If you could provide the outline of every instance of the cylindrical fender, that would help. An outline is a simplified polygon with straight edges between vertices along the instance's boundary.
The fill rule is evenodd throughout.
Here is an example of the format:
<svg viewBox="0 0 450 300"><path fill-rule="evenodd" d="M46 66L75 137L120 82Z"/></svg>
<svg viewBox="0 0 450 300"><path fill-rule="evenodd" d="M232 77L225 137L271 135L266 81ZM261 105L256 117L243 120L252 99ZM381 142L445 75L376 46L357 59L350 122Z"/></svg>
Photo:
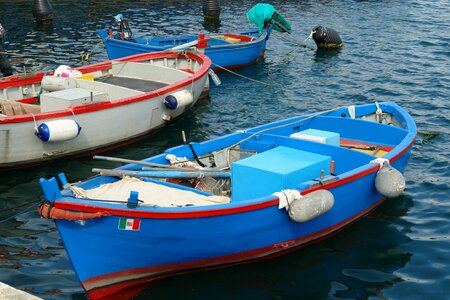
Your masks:
<svg viewBox="0 0 450 300"><path fill-rule="evenodd" d="M182 90L169 95L165 97L164 101L164 105L170 110L174 110L181 107L185 107L189 105L193 102L193 96L191 92L186 90Z"/></svg>
<svg viewBox="0 0 450 300"><path fill-rule="evenodd" d="M41 82L41 85L44 90L52 92L53 91L57 91L66 89L75 88L77 87L77 83L75 79L73 78L68 78L52 76L44 76Z"/></svg>
<svg viewBox="0 0 450 300"><path fill-rule="evenodd" d="M397 170L390 165L388 161L385 161L380 169L377 174L375 181L375 186L377 191L382 195L388 198L394 198L400 196L404 191L406 187L405 177Z"/></svg>
<svg viewBox="0 0 450 300"><path fill-rule="evenodd" d="M323 190L318 190L308 194L298 199L295 199L290 205L288 209L289 216L293 221L302 223L309 221L322 215L329 211L333 207L334 203L334 196L330 191L322 189Z"/></svg>
<svg viewBox="0 0 450 300"><path fill-rule="evenodd" d="M79 135L81 128L79 124L75 120L66 119L62 120L55 120L46 122L39 125L35 133L42 141L47 142L56 142L65 141L73 139Z"/></svg>

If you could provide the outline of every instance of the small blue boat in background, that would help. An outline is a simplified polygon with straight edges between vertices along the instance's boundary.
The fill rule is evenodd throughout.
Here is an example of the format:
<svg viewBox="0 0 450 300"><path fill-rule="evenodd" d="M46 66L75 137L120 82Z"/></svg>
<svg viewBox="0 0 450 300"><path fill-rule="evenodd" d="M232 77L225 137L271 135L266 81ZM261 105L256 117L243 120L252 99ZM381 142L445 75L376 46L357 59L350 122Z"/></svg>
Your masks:
<svg viewBox="0 0 450 300"><path fill-rule="evenodd" d="M78 278L91 299L121 299L137 294L149 282L173 275L265 259L288 252L333 234L375 209L384 199L399 196L405 188L405 181L401 173L406 167L417 130L414 121L406 111L392 102L343 107L283 120L241 131L200 143L191 143L168 149L164 153L114 169L94 169L102 175L71 185L62 174L58 175L63 188L61 192L56 179L41 179L41 186L46 202L38 208L42 216L54 219ZM102 159L126 162L131 161L117 158L98 157Z"/></svg>
<svg viewBox="0 0 450 300"><path fill-rule="evenodd" d="M234 33L213 34L208 36L209 40L204 50L206 55L212 60L213 65L213 69L228 68L236 68L256 63L260 59L264 56L266 45L272 29L282 32L290 32L291 28L288 22L271 5L261 3L254 6L247 14L248 19L257 25L259 29L242 31ZM148 52L183 49L193 45L198 39L198 35L162 36L138 37L134 37L126 19L120 14L115 17L120 29L116 33L111 30L97 30L104 43L109 59L115 59L131 55Z"/></svg>

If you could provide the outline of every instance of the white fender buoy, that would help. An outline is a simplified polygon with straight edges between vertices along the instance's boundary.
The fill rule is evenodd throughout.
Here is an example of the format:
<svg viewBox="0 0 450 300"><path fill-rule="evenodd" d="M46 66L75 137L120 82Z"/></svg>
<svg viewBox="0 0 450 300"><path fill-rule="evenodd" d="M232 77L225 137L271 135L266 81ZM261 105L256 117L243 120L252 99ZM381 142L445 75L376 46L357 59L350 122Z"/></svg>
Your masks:
<svg viewBox="0 0 450 300"><path fill-rule="evenodd" d="M377 191L382 195L389 198L393 198L397 197L402 194L406 187L404 176L397 170L390 165L388 160L382 161L382 165L377 174L375 180L375 186Z"/></svg>
<svg viewBox="0 0 450 300"><path fill-rule="evenodd" d="M66 89L75 88L77 87L77 84L76 79L67 77L45 76L44 76L41 82L41 86L44 90L52 92L53 91L57 91Z"/></svg>
<svg viewBox="0 0 450 300"><path fill-rule="evenodd" d="M47 142L56 142L65 141L73 139L79 135L81 128L79 124L75 120L67 119L62 120L55 120L42 123L38 126L35 133L42 141Z"/></svg>
<svg viewBox="0 0 450 300"><path fill-rule="evenodd" d="M288 212L289 216L293 221L302 223L309 221L322 215L327 212L333 207L334 203L334 197L332 193L327 190L322 189L313 192L294 200L288 207Z"/></svg>
<svg viewBox="0 0 450 300"><path fill-rule="evenodd" d="M178 108L183 107L190 105L193 101L193 96L191 92L187 90L183 90L176 92L165 97L164 101L164 105L170 110L174 110Z"/></svg>

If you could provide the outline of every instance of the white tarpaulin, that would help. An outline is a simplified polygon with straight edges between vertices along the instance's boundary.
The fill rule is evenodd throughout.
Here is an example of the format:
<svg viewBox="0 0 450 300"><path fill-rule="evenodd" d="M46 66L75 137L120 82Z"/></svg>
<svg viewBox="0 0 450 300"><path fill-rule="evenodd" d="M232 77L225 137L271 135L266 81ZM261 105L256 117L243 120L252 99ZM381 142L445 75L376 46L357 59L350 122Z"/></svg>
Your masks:
<svg viewBox="0 0 450 300"><path fill-rule="evenodd" d="M71 188L77 198L83 198L103 200L114 200L127 201L130 195L130 191L135 191L139 193L138 199L145 202L138 205L166 207L181 206L191 205L199 206L230 203L230 198L222 196L205 196L191 191L183 190L156 183L143 181L139 179L131 177L125 177L120 180L113 183L105 184L93 189L87 190L73 186Z"/></svg>

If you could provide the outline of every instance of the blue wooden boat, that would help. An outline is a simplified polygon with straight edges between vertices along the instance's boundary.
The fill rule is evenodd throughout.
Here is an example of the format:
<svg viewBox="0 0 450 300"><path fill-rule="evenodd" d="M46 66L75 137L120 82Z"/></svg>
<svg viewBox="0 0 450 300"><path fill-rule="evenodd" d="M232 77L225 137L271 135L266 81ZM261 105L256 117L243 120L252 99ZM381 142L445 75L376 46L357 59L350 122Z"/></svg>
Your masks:
<svg viewBox="0 0 450 300"><path fill-rule="evenodd" d="M290 32L290 24L270 5L261 3L254 6L248 13L249 19L257 25L259 29L242 31L233 33L212 34L206 37L209 41L204 49L205 53L212 61L213 65L213 69L228 68L235 68L253 64L264 57L267 42L269 39L272 28L278 31L285 31ZM102 39L109 59L115 59L140 53L162 51L185 45L189 45L199 39L197 35L162 36L134 37L127 21L120 13L115 17L120 26L120 30L115 32L106 29L98 30L98 33Z"/></svg>
<svg viewBox="0 0 450 300"><path fill-rule="evenodd" d="M54 218L75 271L83 287L91 299L128 297L139 292L147 283L172 275L270 258L293 250L333 234L372 211L387 197L397 197L403 191L405 182L401 174L405 169L416 134L416 126L410 115L395 103L385 102L356 106L343 107L274 122L203 142L186 144L168 149L164 153L114 169L96 169L100 175L76 184L69 184L63 174L58 175L63 187L61 191L55 178L40 180L46 202L39 210L44 217Z"/></svg>
<svg viewBox="0 0 450 300"><path fill-rule="evenodd" d="M264 56L267 41L270 36L271 27L265 28L260 36L258 30L251 30L239 33L226 33L218 35L210 35L205 54L212 60L214 69L218 69L218 66L229 68L236 68L256 63L260 59ZM98 30L98 33L102 39L109 59L115 59L140 53L162 51L198 40L198 35L189 35L170 37L166 37L158 36L135 38L131 40L122 40L111 35L105 30Z"/></svg>

